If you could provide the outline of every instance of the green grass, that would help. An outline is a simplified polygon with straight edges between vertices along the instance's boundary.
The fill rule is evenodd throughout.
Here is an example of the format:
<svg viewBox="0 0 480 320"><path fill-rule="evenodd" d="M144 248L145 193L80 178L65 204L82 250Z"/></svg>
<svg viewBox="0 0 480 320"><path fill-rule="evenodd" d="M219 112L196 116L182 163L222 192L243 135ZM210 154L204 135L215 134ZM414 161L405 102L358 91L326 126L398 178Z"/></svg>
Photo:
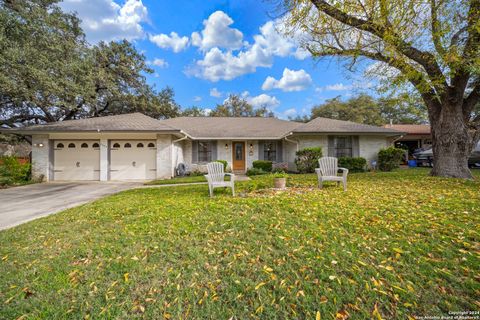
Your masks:
<svg viewBox="0 0 480 320"><path fill-rule="evenodd" d="M175 184L192 183L205 182L207 181L205 177L202 175L198 175L200 176L193 176L177 177L170 179L155 180L144 183L147 185L160 185Z"/></svg>
<svg viewBox="0 0 480 320"><path fill-rule="evenodd" d="M315 319L318 313L323 320L348 316L353 319L405 319L409 317L445 314L449 311L479 310L480 289L480 182L428 177L427 170L417 169L385 173L353 174L349 176L349 189L346 193L331 183L322 190L316 189L314 175L290 175L290 188L285 192L262 189L272 185L271 178L259 176L250 181L237 183L239 197L232 198L228 191L216 190L216 197L209 199L206 185L199 185L131 190L5 231L0 232L0 319L15 319L24 315L24 319L136 319L248 319Z"/></svg>
<svg viewBox="0 0 480 320"><path fill-rule="evenodd" d="M177 177L170 179L153 180L153 181L146 182L145 185L160 185L179 184L192 183L207 182L206 178L202 175L198 175L200 176L193 176ZM224 180L229 181L230 180L230 176L226 176Z"/></svg>

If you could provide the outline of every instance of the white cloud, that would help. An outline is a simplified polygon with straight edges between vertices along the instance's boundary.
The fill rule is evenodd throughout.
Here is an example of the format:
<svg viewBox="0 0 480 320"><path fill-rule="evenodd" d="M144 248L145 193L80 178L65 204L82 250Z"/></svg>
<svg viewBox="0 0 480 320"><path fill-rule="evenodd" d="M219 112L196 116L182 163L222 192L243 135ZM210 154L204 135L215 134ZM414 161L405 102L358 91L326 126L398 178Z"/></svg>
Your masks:
<svg viewBox="0 0 480 320"><path fill-rule="evenodd" d="M297 110L294 108L289 108L291 109L286 109L288 110L283 111L282 115L287 118L296 116L297 114Z"/></svg>
<svg viewBox="0 0 480 320"><path fill-rule="evenodd" d="M338 83L331 85L327 85L325 88L326 91L344 91L352 89L352 86L350 85L346 85L342 83Z"/></svg>
<svg viewBox="0 0 480 320"><path fill-rule="evenodd" d="M304 50L299 48L296 41L286 37L277 30L281 24L280 20L269 21L259 28L260 33L254 36L254 43L249 43L245 41L242 43L243 36L240 31L229 27L234 21L221 11L217 11L204 21L205 28L201 35L197 32L193 33L191 39L192 44L199 47L205 51L203 59L195 61L193 66L186 69L187 74L214 82L221 80L231 80L242 75L255 72L258 67L271 67L275 56L285 57L290 56L300 59L304 59L310 54ZM239 51L234 53L233 49L239 49ZM208 26L209 33L206 32ZM215 25L212 21L216 21Z"/></svg>
<svg viewBox="0 0 480 320"><path fill-rule="evenodd" d="M218 98L222 96L224 94L221 92L216 88L212 88L211 90L210 88L210 96Z"/></svg>
<svg viewBox="0 0 480 320"><path fill-rule="evenodd" d="M198 102L202 101L202 97L198 96L195 96L193 99L194 102Z"/></svg>
<svg viewBox="0 0 480 320"><path fill-rule="evenodd" d="M252 97L247 97L246 100L254 107L265 107L271 110L280 104L280 102L276 97L267 95L268 94L260 94L260 95Z"/></svg>
<svg viewBox="0 0 480 320"><path fill-rule="evenodd" d="M157 45L159 47L165 49L172 49L176 53L177 53L183 50L187 47L189 43L189 39L185 36L181 37L175 32L171 32L170 35L165 34L151 35L149 37L150 41Z"/></svg>
<svg viewBox="0 0 480 320"><path fill-rule="evenodd" d="M167 68L169 66L168 61L167 63L164 59L156 58L151 63L151 64L157 66L161 68Z"/></svg>
<svg viewBox="0 0 480 320"><path fill-rule="evenodd" d="M249 50L240 52L235 56L231 51L223 52L217 47L211 49L207 52L202 60L198 60L192 68L186 70L187 74L214 82L221 80L231 80L244 74L255 72L257 67L270 67L272 64L272 56L259 46L255 44Z"/></svg>
<svg viewBox="0 0 480 320"><path fill-rule="evenodd" d="M203 50L207 50L216 47L228 49L238 49L242 47L243 37L242 32L237 29L229 27L235 22L227 14L222 11L216 11L210 15L207 19L203 21L204 29L200 32L193 32L191 36L192 44Z"/></svg>
<svg viewBox="0 0 480 320"><path fill-rule="evenodd" d="M262 86L262 90L271 90L275 88L280 89L285 92L298 91L304 90L311 85L312 81L311 77L305 70L301 69L297 71L291 70L285 67L282 77L279 81L272 77L267 77Z"/></svg>
<svg viewBox="0 0 480 320"><path fill-rule="evenodd" d="M148 10L143 4L141 0L127 0L123 6L118 4L112 0L65 0L59 4L63 10L69 12L76 12L82 21L81 25L89 42L94 43L101 41L108 41L125 39L130 40L140 39L144 37L144 30L141 24L148 21Z"/></svg>

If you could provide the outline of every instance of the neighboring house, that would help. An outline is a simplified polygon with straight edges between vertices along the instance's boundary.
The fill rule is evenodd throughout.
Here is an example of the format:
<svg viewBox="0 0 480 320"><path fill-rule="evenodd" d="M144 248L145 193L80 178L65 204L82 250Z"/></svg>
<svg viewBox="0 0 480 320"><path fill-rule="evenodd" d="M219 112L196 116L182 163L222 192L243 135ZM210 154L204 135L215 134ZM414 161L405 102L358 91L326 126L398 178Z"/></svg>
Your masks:
<svg viewBox="0 0 480 320"><path fill-rule="evenodd" d="M392 129L323 118L317 118L307 123L301 123L271 118L181 117L165 120L157 120L139 113L67 121L21 128L2 130L6 133L16 133L32 136L32 149L33 177L43 177L45 181L58 180L143 180L172 177L178 164L185 163L193 170L203 170L205 163L219 159L227 160L234 172L243 173L252 166L253 161L260 159L286 163L290 170L295 170L294 160L296 151L306 147L322 147L324 154L338 157L345 156L358 156L366 158L370 162L376 159L378 150L389 145L403 133Z"/></svg>
<svg viewBox="0 0 480 320"><path fill-rule="evenodd" d="M384 128L392 129L400 131L405 133L400 139L395 140L395 146L402 148L407 148L410 155L416 150L421 148L426 149L430 148L432 144L432 140L431 131L430 125L406 124L389 124L384 126Z"/></svg>

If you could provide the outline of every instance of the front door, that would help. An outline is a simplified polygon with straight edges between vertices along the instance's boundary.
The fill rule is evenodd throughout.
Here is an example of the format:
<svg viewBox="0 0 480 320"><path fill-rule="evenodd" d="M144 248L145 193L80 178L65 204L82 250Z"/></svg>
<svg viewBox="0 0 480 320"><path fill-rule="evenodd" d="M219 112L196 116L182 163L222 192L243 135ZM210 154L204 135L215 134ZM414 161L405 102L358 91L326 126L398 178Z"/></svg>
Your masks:
<svg viewBox="0 0 480 320"><path fill-rule="evenodd" d="M233 171L245 171L246 166L245 165L245 142L233 142L233 146L232 150L233 154L232 156L233 160Z"/></svg>

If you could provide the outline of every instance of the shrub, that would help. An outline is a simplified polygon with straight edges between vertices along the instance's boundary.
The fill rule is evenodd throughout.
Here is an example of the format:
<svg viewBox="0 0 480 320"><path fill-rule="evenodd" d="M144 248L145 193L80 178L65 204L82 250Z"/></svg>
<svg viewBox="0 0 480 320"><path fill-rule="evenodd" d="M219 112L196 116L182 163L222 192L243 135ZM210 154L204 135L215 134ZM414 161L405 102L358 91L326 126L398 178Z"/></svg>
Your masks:
<svg viewBox="0 0 480 320"><path fill-rule="evenodd" d="M300 173L311 173L315 172L315 169L318 165L318 161L322 156L322 151L321 147L310 147L297 151L296 154L295 162L297 169Z"/></svg>
<svg viewBox="0 0 480 320"><path fill-rule="evenodd" d="M398 168L401 162L402 162L402 158L405 153L405 150L393 147L389 147L387 148L381 149L378 154L378 168L382 171L391 171L396 168Z"/></svg>
<svg viewBox="0 0 480 320"><path fill-rule="evenodd" d="M287 178L288 176L288 174L286 172L282 171L277 171L279 172L272 173L273 178Z"/></svg>
<svg viewBox="0 0 480 320"><path fill-rule="evenodd" d="M271 172L272 170L272 161L264 160L257 160L253 161L253 168L258 169L260 169L266 172Z"/></svg>
<svg viewBox="0 0 480 320"><path fill-rule="evenodd" d="M218 162L223 164L224 169L225 173L227 171L228 163L226 160L216 160L213 162Z"/></svg>
<svg viewBox="0 0 480 320"><path fill-rule="evenodd" d="M249 168L246 173L247 176L251 176L267 174L268 172L265 171L261 169L257 168L253 167L255 168Z"/></svg>
<svg viewBox="0 0 480 320"><path fill-rule="evenodd" d="M366 169L367 162L365 158L361 157L340 157L338 160L338 166L341 167L346 168L351 172L364 172Z"/></svg>
<svg viewBox="0 0 480 320"><path fill-rule="evenodd" d="M23 163L19 161L16 157L12 156L4 156L0 158L0 185L7 185L24 183L30 181L31 177L31 167L30 163Z"/></svg>

